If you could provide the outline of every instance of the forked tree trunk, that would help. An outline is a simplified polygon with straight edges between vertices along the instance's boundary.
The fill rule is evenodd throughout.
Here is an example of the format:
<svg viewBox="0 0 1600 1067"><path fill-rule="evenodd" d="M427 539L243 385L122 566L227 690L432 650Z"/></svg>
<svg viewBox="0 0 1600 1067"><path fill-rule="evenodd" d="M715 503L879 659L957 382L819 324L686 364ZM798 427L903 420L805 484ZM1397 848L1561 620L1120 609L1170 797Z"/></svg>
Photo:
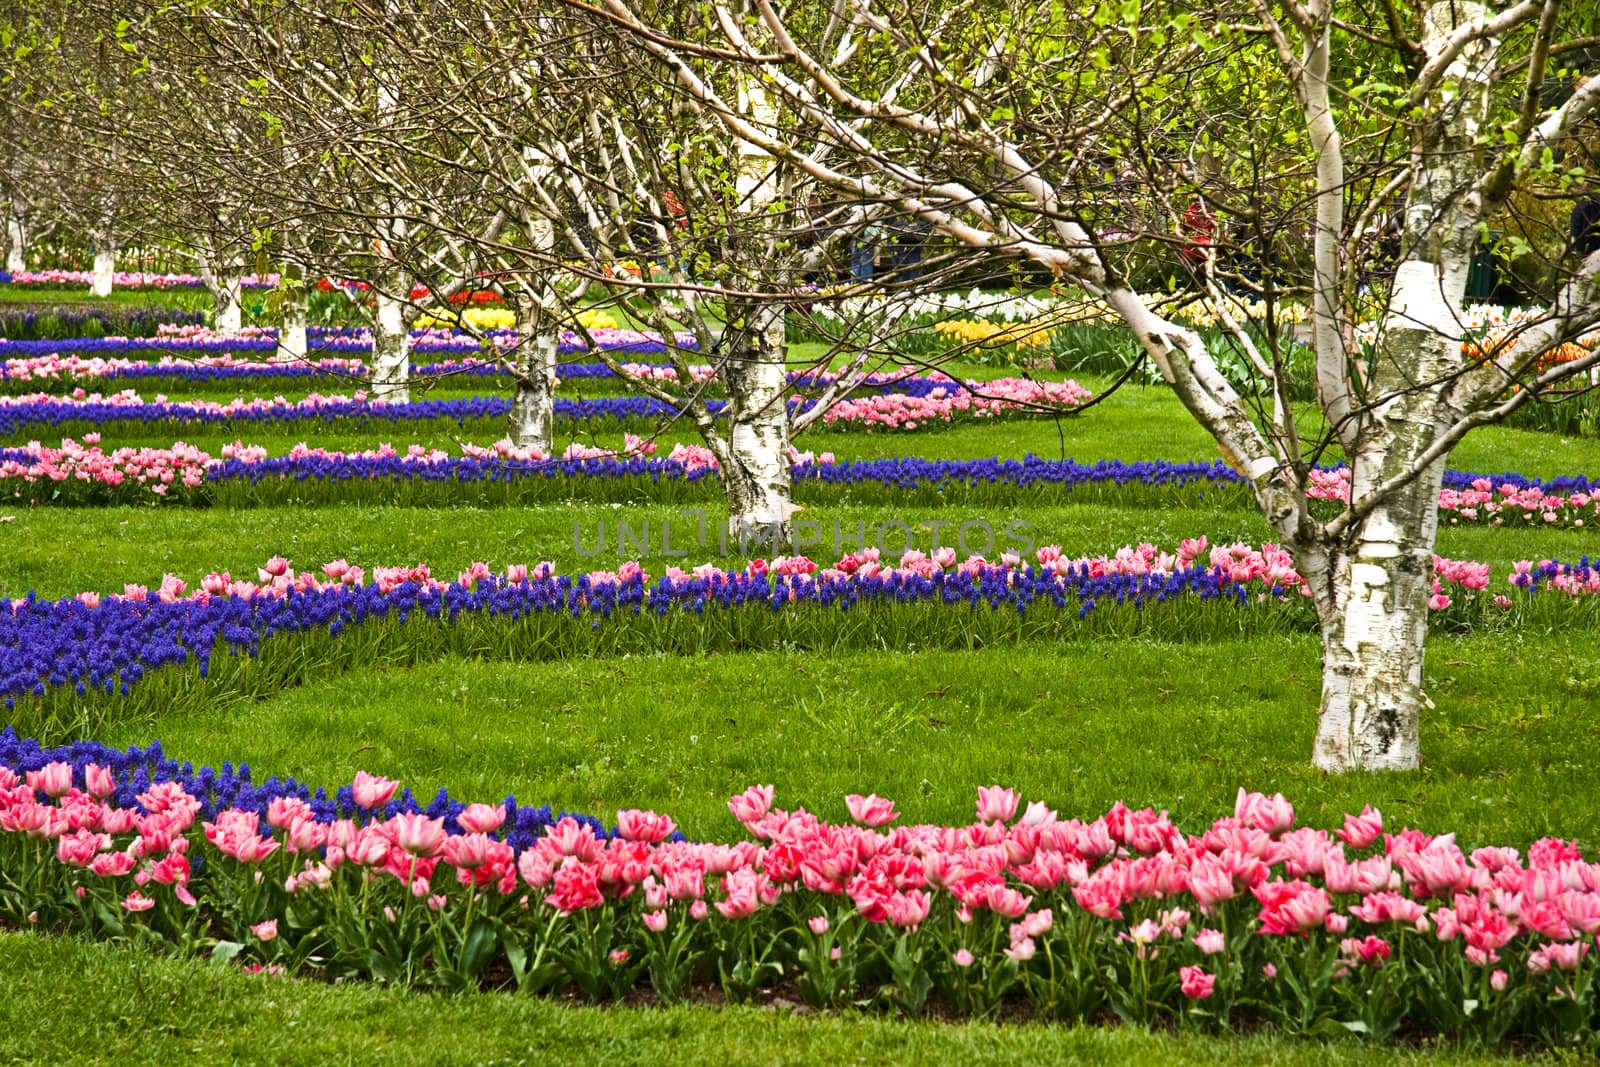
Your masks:
<svg viewBox="0 0 1600 1067"><path fill-rule="evenodd" d="M537 308L523 318L521 341L517 351L516 370L518 376L508 423L508 437L519 448L536 448L548 456L554 447L554 397L559 338L550 319Z"/></svg>
<svg viewBox="0 0 1600 1067"><path fill-rule="evenodd" d="M1423 665L1433 580L1437 503L1444 467L1441 461L1365 518L1346 545L1328 554L1326 573L1308 576L1319 597L1323 650L1323 682L1313 764L1326 771L1415 769L1419 761L1421 712L1428 702L1423 690ZM1357 461L1356 469L1373 466Z"/></svg>
<svg viewBox="0 0 1600 1067"><path fill-rule="evenodd" d="M372 344L372 398L390 403L408 403L410 398L408 385L409 371L408 338L403 318L401 301L397 298L377 291Z"/></svg>
<svg viewBox="0 0 1600 1067"><path fill-rule="evenodd" d="M297 265L285 265L280 274L280 323L278 337L278 357L304 361L307 357L307 327L306 294L303 269Z"/></svg>
<svg viewBox="0 0 1600 1067"><path fill-rule="evenodd" d="M1460 328L1467 278L1479 238L1474 202L1460 191L1472 188L1477 173L1473 150L1487 116L1489 76L1499 42L1480 39L1458 53L1446 76L1466 88L1453 100L1440 91L1440 124L1424 130L1406 205L1405 255L1396 270L1376 354L1367 371L1371 395L1384 398L1360 418L1351 455L1353 505L1358 508L1376 486L1392 486L1378 505L1356 521L1328 556L1318 592L1324 643L1324 683L1314 755L1314 765L1326 770L1410 770L1419 765L1424 649L1428 628L1439 493L1447 456L1430 456L1430 449L1460 416L1445 385L1465 371ZM1487 18L1487 8L1474 0L1430 5L1425 21L1425 50L1434 55L1463 22Z"/></svg>
<svg viewBox="0 0 1600 1067"><path fill-rule="evenodd" d="M27 231L22 219L14 214L10 214L7 220L7 251L6 270L13 275L26 271Z"/></svg>
<svg viewBox="0 0 1600 1067"><path fill-rule="evenodd" d="M109 240L97 235L95 245L92 279L90 293L96 297L109 297L113 291L115 267L115 251Z"/></svg>
<svg viewBox="0 0 1600 1067"><path fill-rule="evenodd" d="M728 325L724 336L741 339L717 369L729 398L727 456L722 472L729 512L728 530L731 544L747 550L779 551L792 542L791 467L789 457L789 420L785 398L786 374L785 310L778 304L744 305L730 301Z"/></svg>

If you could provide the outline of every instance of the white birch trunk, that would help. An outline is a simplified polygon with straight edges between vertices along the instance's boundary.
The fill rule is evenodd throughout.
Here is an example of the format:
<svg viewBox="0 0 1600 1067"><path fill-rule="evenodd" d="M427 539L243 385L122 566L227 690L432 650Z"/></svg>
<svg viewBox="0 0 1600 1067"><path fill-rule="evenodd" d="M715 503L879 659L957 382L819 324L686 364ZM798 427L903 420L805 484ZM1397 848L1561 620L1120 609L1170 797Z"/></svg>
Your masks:
<svg viewBox="0 0 1600 1067"><path fill-rule="evenodd" d="M92 279L90 293L96 297L109 297L113 291L115 267L115 252L108 242L97 241L94 255Z"/></svg>
<svg viewBox="0 0 1600 1067"><path fill-rule="evenodd" d="M22 219L12 213L7 220L7 252L6 269L8 273L15 274L26 271L27 231Z"/></svg>
<svg viewBox="0 0 1600 1067"><path fill-rule="evenodd" d="M520 448L536 448L550 456L554 447L554 399L559 340L555 301L547 279L539 279L526 293L524 311L518 324L520 337L515 368L517 377L508 424L508 437ZM554 224L541 215L530 214L523 219L530 243L539 253L549 254L555 246ZM549 180L550 169L539 160L540 153L530 150L531 176L540 183Z"/></svg>
<svg viewBox="0 0 1600 1067"><path fill-rule="evenodd" d="M719 364L717 372L729 397L727 459L722 471L729 512L728 529L731 542L744 550L780 551L792 541L791 467L788 454L789 424L786 402L786 369L785 312L780 304L740 305L730 301L730 314L725 337L740 336L744 341Z"/></svg>
<svg viewBox="0 0 1600 1067"><path fill-rule="evenodd" d="M285 265L280 274L280 319L277 354L279 358L300 361L306 360L308 351L306 297L303 269L297 265Z"/></svg>
<svg viewBox="0 0 1600 1067"><path fill-rule="evenodd" d="M242 331L242 286L240 274L236 268L230 267L227 272L217 279L212 291L214 303L213 327L216 332L226 336L236 336Z"/></svg>
<svg viewBox="0 0 1600 1067"><path fill-rule="evenodd" d="M1462 50L1447 71L1456 88L1434 100L1440 118L1421 134L1407 207L1405 260L1398 266L1370 374L1371 393L1381 399L1360 422L1351 452L1353 508L1382 484L1393 487L1327 551L1327 569L1314 584L1323 630L1324 685L1314 752L1314 765L1329 771L1414 769L1419 763L1421 709L1428 703L1422 687L1439 493L1446 457L1424 458L1458 416L1444 387L1415 388L1417 383L1447 383L1464 371L1461 343L1462 306L1481 213L1473 188L1477 170L1472 152L1487 112L1489 76L1497 46L1480 40ZM1434 55L1457 26L1487 17L1483 4L1468 2L1432 4L1425 20L1424 50Z"/></svg>
<svg viewBox="0 0 1600 1067"><path fill-rule="evenodd" d="M546 455L552 454L554 443L554 401L558 347L558 336L549 318L541 313L536 312L526 316L516 360L517 381L508 422L508 436L519 448L537 448Z"/></svg>
<svg viewBox="0 0 1600 1067"><path fill-rule="evenodd" d="M1313 758L1315 766L1329 772L1415 769L1419 764L1421 711L1429 703L1423 691L1423 662L1432 584L1437 501L1445 464L1439 463L1367 517L1355 532L1352 545L1330 556L1325 573L1311 575L1322 623L1323 683Z"/></svg>
<svg viewBox="0 0 1600 1067"><path fill-rule="evenodd" d="M402 312L402 300L380 291L375 291L376 309L372 334L372 398L390 403L409 403L409 371L408 336Z"/></svg>

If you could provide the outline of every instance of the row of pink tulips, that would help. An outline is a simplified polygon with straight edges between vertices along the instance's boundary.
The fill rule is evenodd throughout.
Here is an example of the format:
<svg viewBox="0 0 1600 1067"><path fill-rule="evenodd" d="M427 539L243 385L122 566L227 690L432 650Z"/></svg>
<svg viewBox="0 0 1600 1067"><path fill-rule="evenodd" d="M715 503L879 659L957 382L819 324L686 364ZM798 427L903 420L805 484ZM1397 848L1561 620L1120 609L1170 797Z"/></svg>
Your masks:
<svg viewBox="0 0 1600 1067"><path fill-rule="evenodd" d="M910 548L896 558L871 547L852 552L825 566L802 554L751 559L742 570L749 576L773 575L797 579L928 579L943 574L1015 574L1026 566L1064 582L1075 573L1091 578L1119 576L1166 576L1196 570L1215 572L1224 583L1238 586L1262 598L1311 595L1287 551L1269 541L1258 548L1242 542L1212 546L1206 536L1183 540L1175 554L1148 543L1126 546L1109 555L1069 557L1056 544L1039 547L1030 559L1010 550L992 562L974 554L963 558L948 545L929 553ZM256 568L256 579L236 578L226 571L208 573L195 588L178 575L167 573L155 589L129 582L121 594L84 591L77 598L93 606L118 599L175 601L216 597L284 596L291 591L313 591L334 586L360 586L369 582L366 569L341 559L322 564L320 572L297 571L289 559L278 555ZM1512 589L1532 589L1540 578L1552 588L1576 596L1600 595L1600 571L1545 561L1520 560L1510 566L1504 580ZM1432 608L1442 612L1458 597L1471 600L1488 593L1491 583L1490 564L1435 557ZM428 564L372 568L371 581L385 591L410 581L441 592L451 584L434 577ZM653 578L636 559L580 575L591 584L640 581L647 587ZM722 564L709 562L689 569L667 564L662 575L678 585L695 579L726 580L739 572L725 570ZM556 563L543 560L535 565L513 564L504 569L504 579L513 584L555 575ZM475 561L457 575L456 582L468 589L498 573L487 562ZM1505 594L1493 594L1494 605L1505 608L1513 603Z"/></svg>
<svg viewBox="0 0 1600 1067"><path fill-rule="evenodd" d="M36 440L9 452L10 458L0 458L0 481L27 484L76 481L115 487L127 484L146 487L155 497L165 496L174 485L197 489L206 482L209 468L215 463L231 461L244 464L261 464L270 458L266 447L237 441L222 447L216 456L180 440L169 448L124 448L104 451L100 433L87 433L80 440L64 438L59 448L47 446ZM564 460L584 460L658 456L683 465L688 472L718 468L716 456L703 445L676 443L663 455L657 442L628 433L621 449L607 449L573 441L558 453L546 453L536 447L518 447L506 438L485 446L461 442L460 455L517 464ZM420 468L449 463L453 456L444 450L412 443L402 452L386 442L369 451L345 452L312 447L301 441L284 454L290 460L401 459ZM832 452L815 453L791 449L792 462L828 465L835 461Z"/></svg>
<svg viewBox="0 0 1600 1067"><path fill-rule="evenodd" d="M65 437L57 448L34 439L0 457L0 483L57 483L71 481L115 487L127 484L146 486L154 496L164 496L173 484L196 488L206 483L210 465L230 461L255 465L273 458L265 447L237 441L223 447L215 456L179 440L169 448L127 448L103 450L101 433L90 432L77 439ZM1501 525L1510 520L1522 525L1581 528L1600 513L1600 492L1549 492L1537 485L1495 484L1488 478L1477 478L1464 490L1444 488L1438 497L1441 516L1450 523ZM683 465L686 473L715 469L719 463L704 445L677 443L663 453L656 442L627 433L621 449L608 449L572 442L556 454L514 445L507 438L483 446L464 441L459 447L461 456L513 464L637 457L663 458ZM290 460L320 459L335 461L399 458L419 468L448 464L453 456L444 450L413 444L401 450L386 442L373 449L350 452L313 447L301 441L283 456ZM1342 469L1312 472L1312 495L1317 498L1349 500L1349 471ZM834 465L834 453L791 450L791 461L798 465Z"/></svg>
<svg viewBox="0 0 1600 1067"><path fill-rule="evenodd" d="M118 288L155 288L198 287L204 284L198 275L183 273L160 273L115 271L113 275L113 283ZM62 285L90 285L94 280L94 273L90 271L52 269L41 271L20 271L8 275L10 284L22 286L37 285L55 286ZM243 277L242 284L250 288L272 288L278 284L278 274L259 275L251 274Z"/></svg>
<svg viewBox="0 0 1600 1067"><path fill-rule="evenodd" d="M951 421L959 415L983 418L1022 409L1071 407L1092 399L1093 394L1074 381L1044 382L1021 378L1004 378L991 381L969 383L968 388L936 389L924 396L910 397L898 394L886 394L852 397L834 405L822 417L822 423L857 423L871 429L915 430L922 423Z"/></svg>
<svg viewBox="0 0 1600 1067"><path fill-rule="evenodd" d="M1465 489L1441 489L1438 506L1451 524L1480 522L1499 526L1511 520L1526 525L1583 527L1586 521L1600 515L1600 493L1579 491L1568 494L1547 491L1538 485L1496 484L1491 478L1477 478ZM1351 496L1351 475L1348 467L1329 470L1312 470L1308 494L1313 498L1349 503Z"/></svg>
<svg viewBox="0 0 1600 1067"><path fill-rule="evenodd" d="M1498 1041L1512 1033L1594 1048L1600 869L1573 843L1547 838L1528 848L1461 848L1451 836L1393 827L1370 805L1333 831L1299 826L1286 798L1240 790L1233 814L1187 834L1163 812L1122 806L1083 822L999 786L980 788L972 823L901 825L895 803L872 794L845 797L849 823L777 808L771 786L749 787L727 805L748 836L730 843L679 840L672 818L649 811L619 811L614 837L565 817L516 849L503 837L504 808L472 803L439 815L394 802L398 783L361 772L337 812L291 795L197 819L203 803L173 780L151 785L125 806L109 769L58 762L0 775L0 842L9 876L0 907L13 921L57 924L113 937L174 939L187 949L269 965L461 988L479 984L497 969L524 990L577 990L595 1000L623 997L643 980L669 1000L713 979L735 1000L784 986L820 1008L872 1000L914 1016L936 995L954 1010L984 1016L1023 999L1043 1018L1094 1019L1106 1010L1139 1025L1165 1017L1213 1027L1252 1017L1301 1034L1349 1028L1382 1039L1402 1026Z"/></svg>

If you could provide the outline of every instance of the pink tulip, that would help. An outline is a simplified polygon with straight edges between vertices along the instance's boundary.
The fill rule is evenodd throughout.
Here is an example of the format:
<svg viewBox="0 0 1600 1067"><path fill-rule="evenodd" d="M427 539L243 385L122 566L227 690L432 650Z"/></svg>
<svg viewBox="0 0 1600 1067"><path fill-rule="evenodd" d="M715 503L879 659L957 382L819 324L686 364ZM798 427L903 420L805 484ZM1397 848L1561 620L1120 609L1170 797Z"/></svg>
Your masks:
<svg viewBox="0 0 1600 1067"><path fill-rule="evenodd" d="M154 907L155 901L134 890L122 901L122 907L129 912L142 912Z"/></svg>
<svg viewBox="0 0 1600 1067"><path fill-rule="evenodd" d="M1376 936L1369 936L1363 939L1348 938L1340 942L1341 952L1349 959L1379 967L1391 954L1391 948L1388 942Z"/></svg>
<svg viewBox="0 0 1600 1067"><path fill-rule="evenodd" d="M1192 1000L1205 999L1214 993L1215 976L1207 973L1199 966L1185 966L1180 968L1180 988L1183 995Z"/></svg>
<svg viewBox="0 0 1600 1067"><path fill-rule="evenodd" d="M1208 914L1213 913L1218 905L1234 898L1238 892L1231 872L1219 856L1207 853L1194 860L1189 870L1189 887L1202 909Z"/></svg>
<svg viewBox="0 0 1600 1067"><path fill-rule="evenodd" d="M546 897L546 902L564 914L570 914L600 906L604 899L601 893L595 868L591 865L581 863L570 866L564 866L555 870L550 882L551 891Z"/></svg>
<svg viewBox="0 0 1600 1067"><path fill-rule="evenodd" d="M912 890L907 892L890 896L887 901L886 908L887 921L893 926L916 929L927 917L931 906L931 897L926 891Z"/></svg>
<svg viewBox="0 0 1600 1067"><path fill-rule="evenodd" d="M1025 962L1032 959L1036 953L1036 943L1030 938L1025 938L1012 944L1005 951L1005 955L1016 962Z"/></svg>
<svg viewBox="0 0 1600 1067"><path fill-rule="evenodd" d="M664 931L668 924L668 914L663 910L643 912L642 920L646 927L652 931L659 933Z"/></svg>
<svg viewBox="0 0 1600 1067"><path fill-rule="evenodd" d="M421 813L400 813L383 823L396 847L413 857L433 857L439 855L446 838L443 818L429 817Z"/></svg>
<svg viewBox="0 0 1600 1067"><path fill-rule="evenodd" d="M743 793L731 798L728 803L729 810L740 823L747 825L761 820L769 813L774 796L774 787L770 785L748 787Z"/></svg>
<svg viewBox="0 0 1600 1067"><path fill-rule="evenodd" d="M1381 812L1369 805L1365 805L1360 816L1346 814L1344 818L1344 829L1335 832L1352 848L1364 848L1370 845L1381 835L1383 827Z"/></svg>
<svg viewBox="0 0 1600 1067"><path fill-rule="evenodd" d="M654 844L664 840L674 831L675 827L673 820L666 816L651 811L635 810L622 810L618 812L617 825L618 833L624 840L644 842Z"/></svg>
<svg viewBox="0 0 1600 1067"><path fill-rule="evenodd" d="M463 830L474 833L489 833L499 828L506 818L506 812L503 807L478 803L468 805L457 817L457 821Z"/></svg>
<svg viewBox="0 0 1600 1067"><path fill-rule="evenodd" d="M115 791L116 787L111 769L92 763L85 767L86 790L93 796L102 799L110 795Z"/></svg>
<svg viewBox="0 0 1600 1067"><path fill-rule="evenodd" d="M250 927L252 934L263 943L273 941L278 935L278 920L270 919L254 925Z"/></svg>
<svg viewBox="0 0 1600 1067"><path fill-rule="evenodd" d="M1567 921L1576 929L1590 936L1600 934L1600 893L1569 890L1560 895L1559 904Z"/></svg>
<svg viewBox="0 0 1600 1067"><path fill-rule="evenodd" d="M385 863L392 844L379 829L372 827L363 827L357 833L346 850L346 859L360 866L379 867Z"/></svg>
<svg viewBox="0 0 1600 1067"><path fill-rule="evenodd" d="M284 829L301 820L309 818L314 814L309 804L301 798L290 796L279 796L270 801L267 812L267 823L275 829Z"/></svg>
<svg viewBox="0 0 1600 1067"><path fill-rule="evenodd" d="M1019 795L1013 790L996 786L978 788L977 817L980 822L1009 822L1014 815L1019 801Z"/></svg>
<svg viewBox="0 0 1600 1067"><path fill-rule="evenodd" d="M132 854L125 852L103 852L93 858L89 866L90 871L100 877L120 877L129 874L138 862Z"/></svg>
<svg viewBox="0 0 1600 1067"><path fill-rule="evenodd" d="M72 789L72 767L68 762L56 761L45 765L42 769L25 773L29 788L46 794L52 797L60 797Z"/></svg>
<svg viewBox="0 0 1600 1067"><path fill-rule="evenodd" d="M952 960L958 967L965 968L971 967L975 961L973 954L967 949L963 947L955 951L952 955Z"/></svg>
<svg viewBox="0 0 1600 1067"><path fill-rule="evenodd" d="M399 787L398 782L370 774L363 769L356 773L353 785L353 796L355 804L368 811L387 805Z"/></svg>
<svg viewBox="0 0 1600 1067"><path fill-rule="evenodd" d="M1235 810L1235 819L1268 833L1277 834L1292 828L1294 820L1293 808L1281 793L1268 797L1259 793L1248 792L1241 787L1238 792Z"/></svg>
<svg viewBox="0 0 1600 1067"><path fill-rule="evenodd" d="M1331 902L1325 890L1301 881L1274 881L1257 887L1252 891L1262 906L1261 927L1263 934L1282 935L1303 932L1323 925L1330 910Z"/></svg>
<svg viewBox="0 0 1600 1067"><path fill-rule="evenodd" d="M109 849L112 843L109 835L86 829L80 829L70 834L63 834L57 841L56 854L58 861L68 866L79 867L88 867L102 850Z"/></svg>
<svg viewBox="0 0 1600 1067"><path fill-rule="evenodd" d="M574 857L581 861L588 862L595 860L600 853L600 845L592 827L569 817L563 817L552 827L547 827L545 841L540 843L543 848L548 841L548 846L557 856Z"/></svg>
<svg viewBox="0 0 1600 1067"><path fill-rule="evenodd" d="M1120 907L1124 900L1121 887L1115 884L1111 879L1093 877L1073 889L1074 898L1079 907L1101 919L1122 919Z"/></svg>
<svg viewBox="0 0 1600 1067"><path fill-rule="evenodd" d="M882 826L894 821L898 817L892 801L873 794L866 796L851 794L846 797L846 804L852 818L863 825L874 828Z"/></svg>
<svg viewBox="0 0 1600 1067"><path fill-rule="evenodd" d="M1350 915L1364 922L1375 924L1386 922L1396 922L1413 926L1428 914L1427 907L1423 904L1395 892L1383 891L1367 894L1358 905L1350 910Z"/></svg>

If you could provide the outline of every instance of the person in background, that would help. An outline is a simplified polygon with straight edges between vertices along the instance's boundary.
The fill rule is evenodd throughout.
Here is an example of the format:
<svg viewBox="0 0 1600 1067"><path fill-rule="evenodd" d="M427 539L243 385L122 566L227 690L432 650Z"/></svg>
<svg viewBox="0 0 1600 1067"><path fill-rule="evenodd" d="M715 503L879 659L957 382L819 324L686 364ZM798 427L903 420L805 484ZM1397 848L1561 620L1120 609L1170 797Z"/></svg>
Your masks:
<svg viewBox="0 0 1600 1067"><path fill-rule="evenodd" d="M887 261L880 264L887 267L898 281L912 281L920 277L922 256L925 244L932 230L931 224L921 218L911 217L894 220L889 229L889 240L884 248Z"/></svg>
<svg viewBox="0 0 1600 1067"><path fill-rule="evenodd" d="M873 278L881 246L884 240L884 228L875 220L863 227L854 240L851 253L851 276L857 282L868 282Z"/></svg>
<svg viewBox="0 0 1600 1067"><path fill-rule="evenodd" d="M1582 256L1586 256L1600 249L1600 189L1591 183L1574 204L1569 221L1570 242L1573 249Z"/></svg>
<svg viewBox="0 0 1600 1067"><path fill-rule="evenodd" d="M1203 292L1206 286L1209 257L1215 242L1217 227L1216 219L1202 197L1196 194L1178 221L1177 233L1180 241L1179 260L1193 289Z"/></svg>

